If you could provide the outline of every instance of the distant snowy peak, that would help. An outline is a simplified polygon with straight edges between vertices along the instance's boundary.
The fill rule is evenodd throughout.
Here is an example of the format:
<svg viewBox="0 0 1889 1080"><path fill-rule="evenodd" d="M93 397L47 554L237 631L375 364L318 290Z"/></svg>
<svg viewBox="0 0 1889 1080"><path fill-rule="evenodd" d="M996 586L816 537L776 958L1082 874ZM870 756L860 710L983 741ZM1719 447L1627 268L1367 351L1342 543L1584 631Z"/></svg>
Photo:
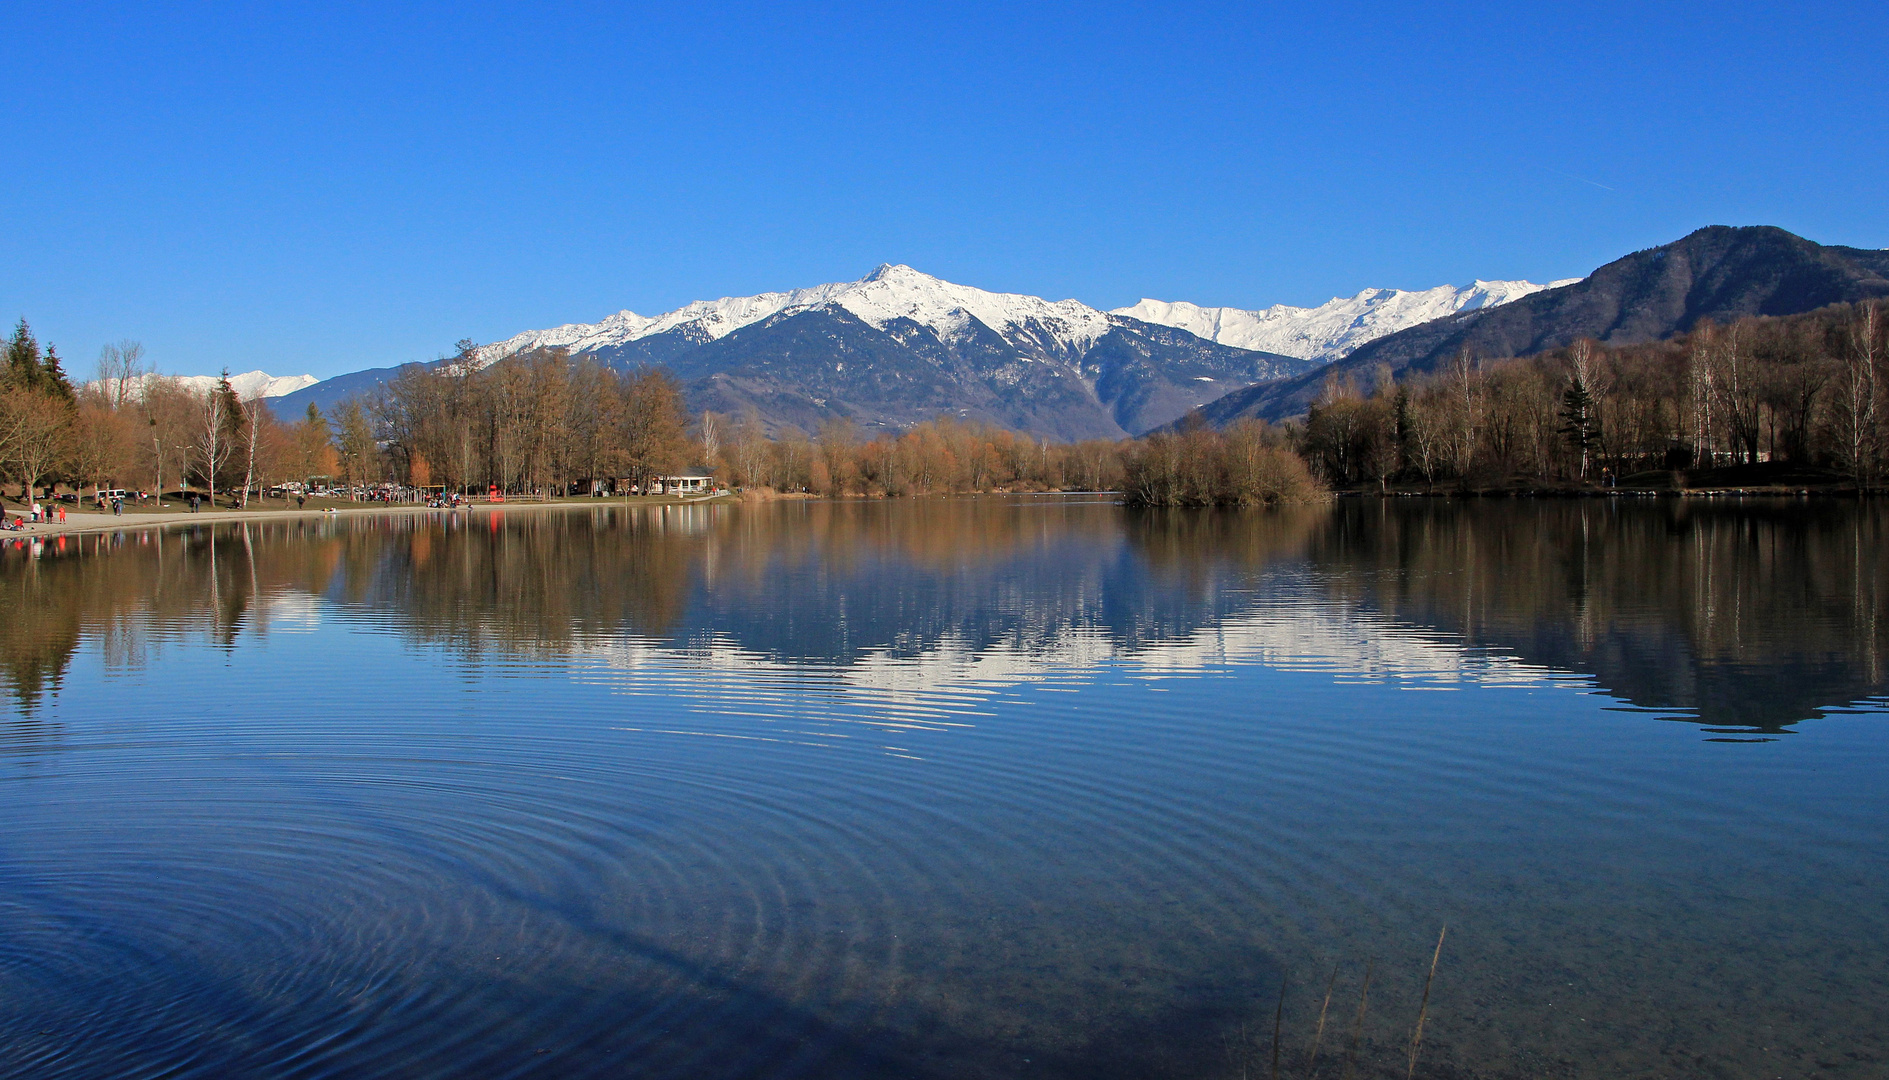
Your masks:
<svg viewBox="0 0 1889 1080"><path fill-rule="evenodd" d="M266 398L281 397L315 384L318 380L311 375L272 376L260 370L229 376L229 382L236 395L243 400L249 400L259 397ZM196 389L208 389L216 385L217 376L186 376L181 380Z"/></svg>
<svg viewBox="0 0 1889 1080"><path fill-rule="evenodd" d="M991 292L948 282L902 265L884 264L859 281L819 285L806 289L696 302L652 318L626 310L592 324L569 324L548 330L528 331L479 350L482 364L534 348L561 347L574 352L593 351L663 333L680 332L699 343L718 339L743 327L782 314L793 314L827 304L842 309L880 330L899 319L910 319L949 339L964 333L973 318L1006 338L1025 337L1049 351L1082 352L1107 332L1112 320L1105 313L1074 300L1048 301L1032 296Z"/></svg>
<svg viewBox="0 0 1889 1080"><path fill-rule="evenodd" d="M961 337L974 320L1028 352L1068 357L1080 355L1107 333L1114 319L1125 318L1177 328L1223 345L1321 361L1337 359L1376 339L1417 324L1463 311L1496 306L1576 279L1544 285L1523 281L1478 281L1467 287L1444 286L1422 291L1371 289L1312 308L1279 305L1259 311L1150 300L1106 313L1074 300L1049 301L1035 296L991 292L945 281L903 265L885 264L857 281L692 303L652 318L625 310L595 322L525 332L478 350L479 366L531 349L560 347L577 354L609 348L656 335L678 333L697 344L713 341L753 323L831 305L880 330L901 318L923 325L947 341Z"/></svg>
<svg viewBox="0 0 1889 1080"><path fill-rule="evenodd" d="M243 400L252 400L257 397L271 398L284 396L316 384L319 380L312 375L272 376L260 370L229 376L230 384L237 397ZM146 385L153 380L166 379L194 393L203 393L215 387L220 377L208 375L180 376L166 376L147 374L131 382L127 387L128 396L134 399L141 399ZM93 381L86 386L96 388L99 384Z"/></svg>
<svg viewBox="0 0 1889 1080"><path fill-rule="evenodd" d="M1130 307L1115 309L1112 314L1177 328L1221 344L1322 361L1337 360L1376 339L1416 325L1464 311L1498 306L1537 292L1574 283L1580 279L1566 279L1543 285L1525 281L1476 281L1468 287L1442 286L1426 290L1368 289L1348 298L1337 298L1313 308L1279 304L1259 311L1225 307L1206 308L1189 303L1144 299Z"/></svg>

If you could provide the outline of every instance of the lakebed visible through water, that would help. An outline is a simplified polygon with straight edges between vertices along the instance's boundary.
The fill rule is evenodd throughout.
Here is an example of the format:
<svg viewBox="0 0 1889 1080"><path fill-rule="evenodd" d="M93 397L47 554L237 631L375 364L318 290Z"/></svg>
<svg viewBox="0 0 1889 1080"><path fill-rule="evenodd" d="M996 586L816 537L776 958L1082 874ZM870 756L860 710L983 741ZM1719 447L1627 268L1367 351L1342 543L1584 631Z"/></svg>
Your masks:
<svg viewBox="0 0 1889 1080"><path fill-rule="evenodd" d="M1284 983L1282 1076L1305 1076L1322 1000L1334 985L1316 1072L1338 1078L1352 1053L1361 982L1372 971L1356 1074L1402 1076L1432 948L1446 923L1418 1077L1880 1077L1889 1063L1889 519L1880 504L1821 500L1349 501L1301 512L1134 512L1098 498L985 498L358 517L81 536L0 553L0 1075L43 1077L1218 1077L1270 1075L1274 1010Z"/></svg>

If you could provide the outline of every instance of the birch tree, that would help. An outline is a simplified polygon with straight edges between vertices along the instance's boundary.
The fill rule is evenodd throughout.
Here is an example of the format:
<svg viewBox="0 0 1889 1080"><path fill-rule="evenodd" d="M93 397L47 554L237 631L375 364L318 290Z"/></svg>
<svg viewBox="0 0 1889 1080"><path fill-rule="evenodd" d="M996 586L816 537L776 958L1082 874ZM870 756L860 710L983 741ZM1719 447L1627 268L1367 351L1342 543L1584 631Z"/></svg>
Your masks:
<svg viewBox="0 0 1889 1080"><path fill-rule="evenodd" d="M1849 321L1836 383L1836 398L1832 412L1832 433L1838 459L1860 486L1867 481L1876 455L1878 438L1881 364L1882 360L1880 305L1865 302Z"/></svg>

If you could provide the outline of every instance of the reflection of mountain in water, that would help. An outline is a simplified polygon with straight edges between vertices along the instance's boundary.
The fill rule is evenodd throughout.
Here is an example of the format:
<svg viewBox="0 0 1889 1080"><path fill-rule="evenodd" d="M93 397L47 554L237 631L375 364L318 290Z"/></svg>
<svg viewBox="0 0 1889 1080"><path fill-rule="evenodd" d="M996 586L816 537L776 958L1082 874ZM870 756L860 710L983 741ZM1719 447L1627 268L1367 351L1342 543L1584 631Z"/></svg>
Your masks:
<svg viewBox="0 0 1889 1080"><path fill-rule="evenodd" d="M1313 517L1276 515L1246 521L1240 532L1247 549L1237 553L1224 548L1184 569L1152 566L1147 556L1148 523L1133 518L1125 529L1121 511L1110 504L1040 500L1018 502L983 499L911 503L795 504L761 513L731 529L716 549L677 640L699 642L722 637L773 661L847 666L872 658L915 661L944 647L977 655L1000 647L1014 654L1045 657L1068 652L1072 635L1102 635L1118 653L1184 637L1227 616L1243 595L1233 584L1268 560L1297 551L1314 523ZM1249 564L1228 560L1235 553L1253 557Z"/></svg>
<svg viewBox="0 0 1889 1080"><path fill-rule="evenodd" d="M52 691L81 639L96 638L106 664L133 667L167 638L189 636L237 649L245 633L310 631L328 608L466 655L587 656L628 667L656 661L734 670L813 666L831 670L842 684L895 697L952 684L998 684L1089 671L1106 663L1156 675L1248 662L1376 677L1485 682L1537 681L1555 671L1592 675L1602 687L1641 707L1696 710L1705 721L1767 731L1882 691L1881 512L1827 501L1754 504L1345 502L1332 510L1285 513L1131 513L1101 501L983 499L404 517L88 538L34 557L16 548L3 557L11 616L0 633L0 680L26 708Z"/></svg>

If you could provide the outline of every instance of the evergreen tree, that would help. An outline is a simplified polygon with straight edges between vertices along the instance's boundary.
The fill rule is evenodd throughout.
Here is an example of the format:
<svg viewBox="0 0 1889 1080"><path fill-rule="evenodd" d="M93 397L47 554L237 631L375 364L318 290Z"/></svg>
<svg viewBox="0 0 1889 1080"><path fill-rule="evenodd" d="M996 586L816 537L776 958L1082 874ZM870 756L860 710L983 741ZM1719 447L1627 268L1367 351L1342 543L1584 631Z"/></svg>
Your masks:
<svg viewBox="0 0 1889 1080"><path fill-rule="evenodd" d="M6 342L4 371L0 371L0 378L8 387L27 390L36 390L40 388L43 375L40 347L25 319L21 317L11 337Z"/></svg>
<svg viewBox="0 0 1889 1080"><path fill-rule="evenodd" d="M50 344L45 347L44 356L40 366L40 389L67 403L73 403L76 399L75 391L65 372L54 347Z"/></svg>
<svg viewBox="0 0 1889 1080"><path fill-rule="evenodd" d="M1559 431L1580 454L1580 477L1585 480L1588 471L1590 454L1599 442L1600 433L1595 398L1585 379L1577 377L1571 379L1563 395L1560 413L1563 424Z"/></svg>

